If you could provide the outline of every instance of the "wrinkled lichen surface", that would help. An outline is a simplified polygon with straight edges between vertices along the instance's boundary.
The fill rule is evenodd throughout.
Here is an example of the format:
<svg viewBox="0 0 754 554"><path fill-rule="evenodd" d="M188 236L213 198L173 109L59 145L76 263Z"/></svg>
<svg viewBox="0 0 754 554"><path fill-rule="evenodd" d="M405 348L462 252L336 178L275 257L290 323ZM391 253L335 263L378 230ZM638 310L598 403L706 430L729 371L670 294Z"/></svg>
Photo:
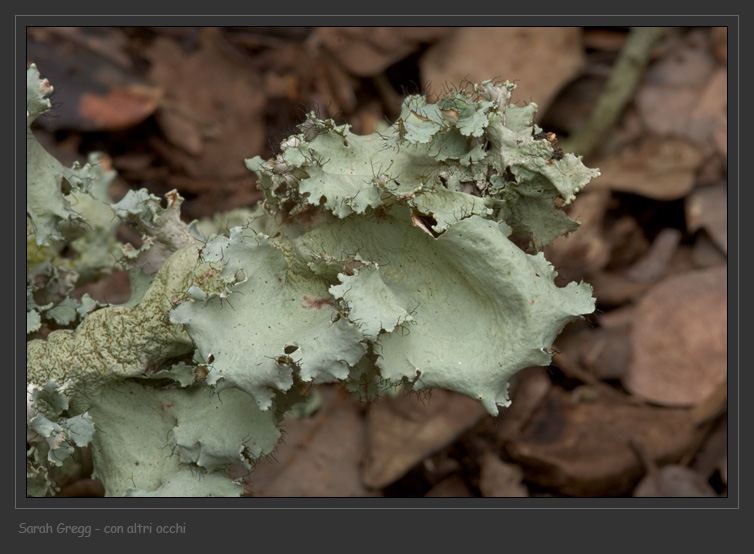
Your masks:
<svg viewBox="0 0 754 554"><path fill-rule="evenodd" d="M476 398L493 415L509 403L507 389L510 378L524 367L550 364L552 341L567 323L595 309L589 284L554 285L556 273L540 251L551 240L578 227L561 211L597 172L557 148L555 139L534 124L535 103L521 108L507 103L514 85L483 82L469 91L452 91L433 104L422 96L408 96L398 120L387 130L367 136L354 135L348 127L310 115L274 158L245 160L265 198L257 207L230 215L223 221L180 222L180 196L170 192L166 206L145 191L134 191L116 205L105 196L111 176L89 164L65 169L27 133L27 210L29 234L27 246L36 256L27 269L27 386L28 494L43 495L55 490L47 469L63 462L76 446L91 445L97 476L110 496L238 496L243 486L227 477L229 463L251 468L256 459L272 452L280 436L277 424L283 413L300 400L306 384L338 382L367 400L397 386L416 391L437 386ZM66 300L67 289L45 290L40 275L68 275L74 282L87 267L102 271L108 264L86 259L62 269L56 254L77 221L129 222L144 234L140 250L114 241L116 226L98 233L111 239L100 252L119 251L119 263L130 269L133 295L127 304L112 305ZM31 65L27 74L27 125L49 108L50 86ZM44 319L63 327L44 338L34 338ZM70 199L73 194L95 199L83 214Z"/></svg>

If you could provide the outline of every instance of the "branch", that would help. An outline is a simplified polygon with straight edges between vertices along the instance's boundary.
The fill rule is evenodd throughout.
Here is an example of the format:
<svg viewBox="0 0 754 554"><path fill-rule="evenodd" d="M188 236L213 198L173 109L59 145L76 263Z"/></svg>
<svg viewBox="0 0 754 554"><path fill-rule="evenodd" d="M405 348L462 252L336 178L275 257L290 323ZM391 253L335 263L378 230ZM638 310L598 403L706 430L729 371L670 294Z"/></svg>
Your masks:
<svg viewBox="0 0 754 554"><path fill-rule="evenodd" d="M584 126L561 143L561 147L565 152L578 153L586 157L595 152L603 141L606 134L617 121L638 85L648 63L651 51L664 32L662 27L635 27L630 30L627 41L620 53L610 77L587 122Z"/></svg>

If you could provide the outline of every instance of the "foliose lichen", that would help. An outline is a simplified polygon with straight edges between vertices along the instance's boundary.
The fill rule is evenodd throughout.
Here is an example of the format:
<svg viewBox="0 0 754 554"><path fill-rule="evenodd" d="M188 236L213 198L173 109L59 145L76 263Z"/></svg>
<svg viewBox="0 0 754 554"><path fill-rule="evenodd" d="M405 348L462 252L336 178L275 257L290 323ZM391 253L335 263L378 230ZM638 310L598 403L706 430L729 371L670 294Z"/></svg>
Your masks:
<svg viewBox="0 0 754 554"><path fill-rule="evenodd" d="M54 249L74 222L113 220L133 225L143 234L140 249L117 243L115 226L102 231L109 252L115 245L132 279L132 299L121 306L65 298L69 287L46 305L33 278L27 285L27 406L29 495L54 492L46 469L77 446L91 445L97 477L104 482L107 495L174 496L239 495L244 487L226 476L230 463L252 468L255 460L272 452L280 436L277 424L310 384L338 382L368 400L397 385L412 390L437 387L460 392L478 400L493 416L508 403L508 380L523 367L550 364L552 341L568 322L594 311L591 287L586 282L555 286L555 271L540 251L545 244L579 226L561 211L598 171L584 167L580 159L557 149L556 140L534 124L535 103L522 108L508 103L514 84L485 81L468 90L452 90L434 103L417 94L406 98L397 122L382 132L359 137L346 126L310 114L271 160L255 157L245 161L265 199L251 210L240 210L222 220L182 223L178 193L167 194L167 207L146 191L134 191L115 205L100 192L107 177L90 178L93 165L65 169L43 150L28 129L27 213L33 238L49 268L57 268ZM27 124L49 108L50 87L32 64L27 73ZM92 182L99 182L98 215L73 211L70 194L92 194ZM45 319L64 327L37 339Z"/></svg>

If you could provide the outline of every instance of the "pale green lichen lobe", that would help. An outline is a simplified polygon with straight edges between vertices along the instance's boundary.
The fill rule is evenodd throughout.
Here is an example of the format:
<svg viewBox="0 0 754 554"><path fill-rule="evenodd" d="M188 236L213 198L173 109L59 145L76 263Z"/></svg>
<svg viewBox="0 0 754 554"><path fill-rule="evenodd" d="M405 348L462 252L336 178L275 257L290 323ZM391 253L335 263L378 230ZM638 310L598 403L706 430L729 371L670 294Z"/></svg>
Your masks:
<svg viewBox="0 0 754 554"><path fill-rule="evenodd" d="M358 137L349 127L310 115L274 158L245 160L265 198L255 209L187 225L180 219L181 198L175 190L166 195L167 205L145 190L131 192L113 206L105 192L113 174L85 166L66 169L45 152L28 129L27 223L41 263L55 257L63 240L90 218L104 241L79 243L81 261L86 251L109 252L118 223L133 224L142 234L140 246L121 246L122 260L130 270L133 298L122 305L102 305L89 298L64 298L74 286L60 288L56 302L45 304L28 275L27 282L27 422L29 494L47 494L54 488L47 470L82 444L91 444L96 470L110 496L209 496L241 494L244 485L227 477L229 463L251 468L256 459L270 453L281 436L277 424L283 412L298 402L308 384L337 382L366 400L394 386L418 390L436 387L460 392L479 401L491 415L508 404L508 380L524 367L550 364L552 342L567 323L594 311L595 301L588 283L555 286L556 271L540 252L546 243L578 227L562 210L599 171L585 167L580 158L560 152L555 141L535 124L536 104L520 107L508 103L514 84L485 81L466 90L452 90L434 103L417 94L406 98L397 121L383 132ZM32 64L27 73L27 124L49 108L50 87ZM78 275L70 268L49 271L63 280ZM39 340L49 322L76 328L55 330ZM74 212L72 198L86 211Z"/></svg>

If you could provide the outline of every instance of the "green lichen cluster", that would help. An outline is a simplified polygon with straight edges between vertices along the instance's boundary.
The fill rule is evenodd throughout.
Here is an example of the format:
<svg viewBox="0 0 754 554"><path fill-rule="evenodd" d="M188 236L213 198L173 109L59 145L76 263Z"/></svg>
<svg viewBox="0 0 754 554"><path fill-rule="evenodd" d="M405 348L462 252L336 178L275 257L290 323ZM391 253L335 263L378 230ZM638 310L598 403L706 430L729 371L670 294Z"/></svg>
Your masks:
<svg viewBox="0 0 754 554"><path fill-rule="evenodd" d="M594 310L591 287L584 283L555 286L556 273L540 251L543 245L578 226L561 211L598 171L585 168L578 157L560 152L554 140L533 123L537 105L510 106L511 83L484 82L467 91L451 91L433 104L422 96L408 96L396 123L381 132L359 137L346 126L310 115L274 158L246 160L265 199L252 209L186 225L179 220L180 196L170 192L166 206L145 191L134 191L117 204L98 200L104 218L134 225L144 236L141 248L118 244L119 262L130 269L133 293L126 305L68 305L68 326L27 342L27 386L66 399L53 410L36 397L28 406L31 493L50 492L43 469L70 449L69 421L82 417L90 426L96 476L103 481L108 495L186 496L239 495L243 485L226 477L229 463L252 468L255 459L270 453L279 439L278 420L299 400L307 384L338 382L367 400L399 385L411 390L438 387L470 395L494 415L509 403L507 388L510 377L526 366L550 364L552 341L567 323ZM27 212L36 243L45 248L65 238L61 228L93 216L72 211L69 194L91 194L80 175L92 167L62 171L57 165L53 171L29 171ZM48 108L49 86L31 66L27 83L28 103L38 115ZM32 279L27 287L28 327L38 330L46 313ZM28 166L53 167L49 157L30 135ZM45 263L57 268L53 251Z"/></svg>

